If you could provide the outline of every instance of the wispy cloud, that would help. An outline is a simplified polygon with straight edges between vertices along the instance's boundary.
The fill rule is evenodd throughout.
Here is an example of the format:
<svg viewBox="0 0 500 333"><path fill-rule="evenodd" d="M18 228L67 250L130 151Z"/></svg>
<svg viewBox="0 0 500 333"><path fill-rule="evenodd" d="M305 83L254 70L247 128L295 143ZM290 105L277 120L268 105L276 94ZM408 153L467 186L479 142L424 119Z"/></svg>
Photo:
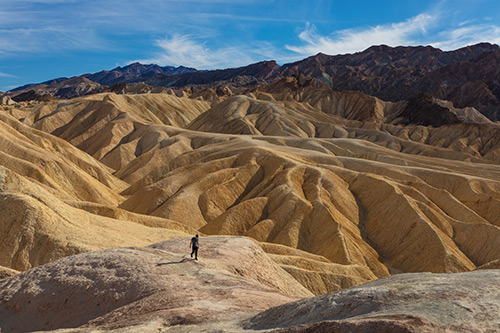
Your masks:
<svg viewBox="0 0 500 333"><path fill-rule="evenodd" d="M314 25L307 24L305 30L300 33L298 37L305 44L298 46L287 45L286 48L291 51L304 55L309 55L321 52L330 54L349 53L359 51L367 48L372 45L385 44L392 46L401 45L409 45L415 43L415 39L416 35L423 35L436 21L436 17L428 14L421 14L402 22L376 26L362 29L348 29L335 32L330 36L321 36L317 31Z"/></svg>
<svg viewBox="0 0 500 333"><path fill-rule="evenodd" d="M303 45L286 45L284 49L267 42L259 42L239 43L217 48L207 46L207 41L214 36L197 36L182 34L176 34L164 39L156 40L155 44L159 51L149 58L136 61L166 65L181 65L193 67L200 69L210 69L242 66L265 59L275 59L282 63L298 60L303 57L321 52L331 54L351 53L361 51L373 45L385 44L390 46L409 45L431 45L446 50L454 49L484 41L495 43L500 43L500 27L492 24L480 24L475 20L463 21L456 24L454 28L444 27L440 24L443 18L437 10L433 15L423 13L404 21L371 27L356 29L339 30L327 36L320 35L315 26L307 23L306 28L298 34L298 38L302 41Z"/></svg>
<svg viewBox="0 0 500 333"><path fill-rule="evenodd" d="M201 69L208 69L232 67L242 66L259 60L275 58L274 48L269 43L263 42L255 42L244 45L239 45L227 46L214 49L207 47L205 43L196 41L192 36L176 34L171 37L155 41L157 46L162 50L149 59L135 60L145 63L155 63L163 65L180 65L194 67Z"/></svg>
<svg viewBox="0 0 500 333"><path fill-rule="evenodd" d="M95 35L91 29L77 29L58 27L46 27L41 29L27 28L5 29L0 29L0 45L2 45L2 53L17 53L21 52L30 53L37 52L44 53L63 50L82 50L93 49L95 50L107 48L106 43L102 39Z"/></svg>
<svg viewBox="0 0 500 333"><path fill-rule="evenodd" d="M13 78L18 78L17 76L1 72L0 73L0 77Z"/></svg>
<svg viewBox="0 0 500 333"><path fill-rule="evenodd" d="M286 48L291 51L303 56L316 54L320 52L330 54L351 53L361 51L373 45L385 44L390 46L409 45L430 45L445 50L450 50L482 42L487 42L500 44L500 25L481 23L476 20L468 20L458 23L455 27L443 26L438 23L446 20L437 13L433 15L423 13L405 21L361 29L352 29L336 31L328 36L321 36L314 25L307 24L305 29L299 33L298 37L304 44L296 46L287 45Z"/></svg>
<svg viewBox="0 0 500 333"><path fill-rule="evenodd" d="M216 21L229 18L226 17L209 17L210 12L202 13L207 16L208 23L199 24L199 18L195 18L200 9L213 6L217 8L224 8L228 6L249 5L263 0L146 0L139 1L129 0L83 1L79 0L2 0L0 11L0 55L14 55L18 53L46 53L70 50L101 50L116 51L114 41L116 36L131 35L160 35L173 29L178 33L187 32L200 34L209 32Z"/></svg>
<svg viewBox="0 0 500 333"><path fill-rule="evenodd" d="M439 33L438 36L439 40L429 44L444 50L453 50L468 45L476 44L482 42L488 42L498 44L500 44L500 26L489 24L470 24L468 25L461 25L459 28L446 30Z"/></svg>

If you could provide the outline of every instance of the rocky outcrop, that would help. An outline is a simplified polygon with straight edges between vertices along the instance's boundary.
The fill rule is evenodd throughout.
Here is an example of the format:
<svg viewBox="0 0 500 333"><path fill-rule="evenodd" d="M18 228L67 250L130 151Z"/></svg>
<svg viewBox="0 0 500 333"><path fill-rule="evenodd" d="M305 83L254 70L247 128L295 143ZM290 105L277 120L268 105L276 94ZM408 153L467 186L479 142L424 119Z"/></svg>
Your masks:
<svg viewBox="0 0 500 333"><path fill-rule="evenodd" d="M114 329L145 325L150 322L163 327L177 326L212 325L223 327L225 322L235 322L274 306L312 295L265 255L257 244L248 239L239 237L201 237L198 262L189 257L189 238L167 241L143 248L125 248L86 253L58 260L0 281L0 330L23 332L38 330L49 330L80 327L82 331L97 329ZM140 332L146 329L136 328Z"/></svg>
<svg viewBox="0 0 500 333"><path fill-rule="evenodd" d="M463 122L457 115L447 108L434 102L433 98L431 96L423 95L419 95L409 99L405 108L397 117L401 119L400 122L405 125L414 124L418 125L438 127L446 125L459 124Z"/></svg>
<svg viewBox="0 0 500 333"><path fill-rule="evenodd" d="M372 332L376 331L399 332L437 332L446 331L495 332L500 326L500 304L497 300L500 296L500 270L455 274L404 274L378 280L355 288L283 305L266 311L254 317L247 322L246 328L259 329L275 329L274 332L313 332L324 331L347 332Z"/></svg>
<svg viewBox="0 0 500 333"><path fill-rule="evenodd" d="M17 94L11 98L14 102L36 101L48 101L52 99L50 95L42 93L42 94L37 93L35 90L32 89L27 91Z"/></svg>
<svg viewBox="0 0 500 333"><path fill-rule="evenodd" d="M0 330L23 332L38 330L70 329L76 332L94 330L153 331L167 328L175 332L202 331L221 331L236 332L272 329L277 332L315 332L319 331L358 332L388 331L405 332L463 331L478 332L495 331L499 324L500 270L486 270L456 274L434 274L426 273L402 274L382 279L338 292L314 297L266 255L256 243L245 237L201 237L198 261L189 257L189 237L169 240L141 248L123 248L92 252L67 257L13 276L0 281Z"/></svg>

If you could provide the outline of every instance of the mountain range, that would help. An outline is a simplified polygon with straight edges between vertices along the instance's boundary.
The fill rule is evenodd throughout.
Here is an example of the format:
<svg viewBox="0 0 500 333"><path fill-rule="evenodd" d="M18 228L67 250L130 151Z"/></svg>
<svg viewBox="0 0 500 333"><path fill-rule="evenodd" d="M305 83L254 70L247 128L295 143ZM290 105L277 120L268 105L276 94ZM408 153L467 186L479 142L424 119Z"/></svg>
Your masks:
<svg viewBox="0 0 500 333"><path fill-rule="evenodd" d="M457 108L473 107L493 122L500 120L500 46L487 43L482 43L450 51L443 51L430 46L406 47L373 46L364 51L352 54L332 56L320 53L300 61L279 66L275 61L265 61L238 68L232 68L220 70L200 71L193 68L135 64L71 78L60 78L37 84L32 84L20 87L7 93L14 101L39 100L50 98L69 98L106 91L121 91L125 85L130 85L141 82L152 90L164 87L197 90L209 87L222 89L227 87L226 91L237 92L265 83L273 82L287 76L301 75L315 79L325 83L334 90L359 91L379 98L383 100L397 102L422 94L449 101Z"/></svg>

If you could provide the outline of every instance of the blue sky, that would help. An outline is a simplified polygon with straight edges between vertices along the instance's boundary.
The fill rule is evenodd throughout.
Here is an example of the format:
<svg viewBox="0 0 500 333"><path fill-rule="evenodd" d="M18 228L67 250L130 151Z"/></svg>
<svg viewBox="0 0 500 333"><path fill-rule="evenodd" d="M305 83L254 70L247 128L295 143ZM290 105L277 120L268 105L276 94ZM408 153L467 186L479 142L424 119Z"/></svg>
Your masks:
<svg viewBox="0 0 500 333"><path fill-rule="evenodd" d="M439 1L415 0L374 1L370 0L337 1L253 0L58 0L0 0L0 90L4 91L23 84L42 81L63 76L72 76L126 65L135 61L165 65L183 65L203 69L225 68L246 65L257 61L275 59L281 64L298 60L317 53L340 54L361 51L372 45L431 45L447 50L484 41L500 44L500 0L443 0Z"/></svg>

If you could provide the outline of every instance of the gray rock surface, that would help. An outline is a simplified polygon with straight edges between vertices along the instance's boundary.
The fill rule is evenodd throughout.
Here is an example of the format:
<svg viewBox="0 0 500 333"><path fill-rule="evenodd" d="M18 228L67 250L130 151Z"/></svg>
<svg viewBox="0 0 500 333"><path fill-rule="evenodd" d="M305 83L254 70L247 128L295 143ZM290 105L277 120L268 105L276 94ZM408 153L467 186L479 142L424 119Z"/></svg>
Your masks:
<svg viewBox="0 0 500 333"><path fill-rule="evenodd" d="M447 274L416 273L395 275L341 291L311 298L312 294L269 258L256 243L245 237L201 237L198 262L189 257L189 238L173 239L142 248L122 248L92 252L64 258L0 280L0 332L25 332L54 330L58 332L178 332L240 332L251 331L304 332L500 332L500 270L488 269L465 273Z"/></svg>
<svg viewBox="0 0 500 333"><path fill-rule="evenodd" d="M123 248L91 252L64 258L0 281L0 332L26 332L80 327L84 331L95 329L118 330L148 323L147 328L156 323L162 328L179 325L197 325L246 318L271 307L313 295L271 260L254 241L243 237L202 237L198 262L189 257L189 238L170 240L143 248Z"/></svg>
<svg viewBox="0 0 500 333"><path fill-rule="evenodd" d="M385 278L341 291L282 305L268 310L248 320L246 327L250 329L275 329L279 332L376 332L380 331L401 332L500 332L500 270L483 270L467 273L445 274L419 273L415 274L403 274Z"/></svg>

